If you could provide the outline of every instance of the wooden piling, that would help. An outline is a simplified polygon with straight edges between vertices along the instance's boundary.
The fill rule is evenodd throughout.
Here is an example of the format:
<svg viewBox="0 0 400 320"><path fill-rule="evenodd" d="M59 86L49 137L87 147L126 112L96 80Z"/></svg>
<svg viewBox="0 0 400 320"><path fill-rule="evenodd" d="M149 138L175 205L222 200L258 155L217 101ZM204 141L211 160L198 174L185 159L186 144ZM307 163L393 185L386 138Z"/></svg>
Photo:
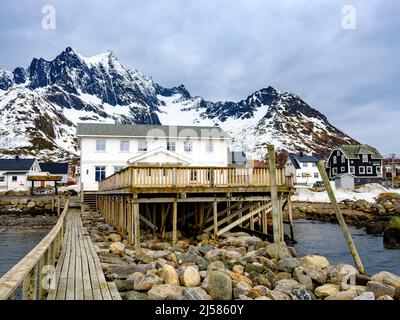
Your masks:
<svg viewBox="0 0 400 320"><path fill-rule="evenodd" d="M173 237L173 246L175 246L177 241L177 201L174 201L173 204Z"/></svg>
<svg viewBox="0 0 400 320"><path fill-rule="evenodd" d="M288 209L288 216L290 227L290 234L291 240L294 240L293 223L293 210L291 196L289 192L287 199Z"/></svg>
<svg viewBox="0 0 400 320"><path fill-rule="evenodd" d="M134 231L135 241L135 252L137 256L140 256L142 253L142 251L140 243L140 221L139 204L134 202L133 203L133 212L135 232Z"/></svg>
<svg viewBox="0 0 400 320"><path fill-rule="evenodd" d="M270 176L271 186L271 193L272 211L273 233L276 255L276 259L279 260L281 256L281 239L280 234L279 207L279 203L277 187L276 167L275 160L275 152L274 145L268 145L268 155Z"/></svg>
<svg viewBox="0 0 400 320"><path fill-rule="evenodd" d="M365 274L365 270L351 236L349 232L345 221L340 208L338 204L334 193L329 180L324 164L322 160L317 162L317 166L329 197L332 204L335 212L342 232L358 269L361 274Z"/></svg>
<svg viewBox="0 0 400 320"><path fill-rule="evenodd" d="M218 214L217 201L214 201L213 204L213 218L214 234L214 238L217 239L218 235Z"/></svg>

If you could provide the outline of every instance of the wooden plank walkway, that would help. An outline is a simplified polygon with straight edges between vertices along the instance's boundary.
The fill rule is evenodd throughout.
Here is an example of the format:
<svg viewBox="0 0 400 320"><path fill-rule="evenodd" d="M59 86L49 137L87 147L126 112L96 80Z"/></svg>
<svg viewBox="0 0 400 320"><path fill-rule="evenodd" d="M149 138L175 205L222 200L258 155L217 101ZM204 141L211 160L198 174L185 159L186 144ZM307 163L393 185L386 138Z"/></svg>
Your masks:
<svg viewBox="0 0 400 320"><path fill-rule="evenodd" d="M86 228L83 227L79 209L70 209L69 211L64 240L62 245L62 249L57 264L55 272L55 287L49 291L47 299L50 300L122 300L113 282L107 283L98 257Z"/></svg>

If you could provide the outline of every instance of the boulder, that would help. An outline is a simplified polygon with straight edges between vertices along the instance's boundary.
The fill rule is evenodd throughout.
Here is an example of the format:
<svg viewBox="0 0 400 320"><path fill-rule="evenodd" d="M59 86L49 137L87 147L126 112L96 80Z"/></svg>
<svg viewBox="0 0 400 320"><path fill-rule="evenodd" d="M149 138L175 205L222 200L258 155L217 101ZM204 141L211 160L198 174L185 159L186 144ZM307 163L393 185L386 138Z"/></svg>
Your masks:
<svg viewBox="0 0 400 320"><path fill-rule="evenodd" d="M108 236L110 241L115 242L121 242L122 240L121 236L120 235L115 233L112 233Z"/></svg>
<svg viewBox="0 0 400 320"><path fill-rule="evenodd" d="M195 287L199 285L201 281L200 274L199 276L199 271L195 268L191 266L187 267L186 267L180 277L181 283L186 287Z"/></svg>
<svg viewBox="0 0 400 320"><path fill-rule="evenodd" d="M125 293L125 296L127 300L147 300L147 294L145 293L132 290Z"/></svg>
<svg viewBox="0 0 400 320"><path fill-rule="evenodd" d="M225 267L224 263L223 263L219 261L214 261L216 262L211 262L207 267L207 272L216 271L225 271L226 268Z"/></svg>
<svg viewBox="0 0 400 320"><path fill-rule="evenodd" d="M326 300L353 300L358 295L354 292L348 291L342 291L335 294L329 296L324 299Z"/></svg>
<svg viewBox="0 0 400 320"><path fill-rule="evenodd" d="M303 265L296 268L293 273L294 278L300 279L301 278L305 281L309 282L308 281L303 279L307 279L305 278L300 276L302 275L306 275L310 277L316 284L321 285L325 284L327 276L327 272L324 269L317 265L307 264L309 265Z"/></svg>
<svg viewBox="0 0 400 320"><path fill-rule="evenodd" d="M306 287L298 282L292 279L284 279L276 282L275 286L274 291L279 291L289 294L294 290L306 290Z"/></svg>
<svg viewBox="0 0 400 320"><path fill-rule="evenodd" d="M320 299L323 299L327 297L338 293L339 292L339 288L337 285L331 284L326 284L316 288L314 292L315 296Z"/></svg>
<svg viewBox="0 0 400 320"><path fill-rule="evenodd" d="M393 298L387 295L383 295L385 296L381 296L376 299L377 300L395 300Z"/></svg>
<svg viewBox="0 0 400 320"><path fill-rule="evenodd" d="M394 274L389 272L383 271L371 277L371 280L374 281L380 282L394 287L395 289L395 297L400 300L400 276L398 276Z"/></svg>
<svg viewBox="0 0 400 320"><path fill-rule="evenodd" d="M360 295L353 299L356 300L375 300L375 296L373 292L367 291L360 294Z"/></svg>
<svg viewBox="0 0 400 320"><path fill-rule="evenodd" d="M104 271L105 275L110 274L115 274L118 279L126 279L135 272L136 265L111 265L104 269Z"/></svg>
<svg viewBox="0 0 400 320"><path fill-rule="evenodd" d="M244 267L241 265L235 265L232 269L232 271L238 274L239 274L243 275L244 271Z"/></svg>
<svg viewBox="0 0 400 320"><path fill-rule="evenodd" d="M281 259L278 264L278 269L279 271L290 272L290 273L293 272L294 269L300 265L299 261L297 259L289 257L285 257Z"/></svg>
<svg viewBox="0 0 400 320"><path fill-rule="evenodd" d="M228 274L231 278L233 280L239 282L244 282L251 286L253 285L252 280L245 276L234 272L229 271Z"/></svg>
<svg viewBox="0 0 400 320"><path fill-rule="evenodd" d="M162 284L163 282L163 280L159 277L154 275L148 274L147 274L142 277L135 280L134 283L134 290L137 291L146 291L150 290L153 286Z"/></svg>
<svg viewBox="0 0 400 320"><path fill-rule="evenodd" d="M127 280L115 279L114 282L119 292L123 292L130 291L134 290L134 280L126 279Z"/></svg>
<svg viewBox="0 0 400 320"><path fill-rule="evenodd" d="M307 264L314 265L322 267L326 267L330 265L329 261L324 257L323 256L313 255L307 255L300 259L302 264Z"/></svg>
<svg viewBox="0 0 400 320"><path fill-rule="evenodd" d="M207 277L208 281L207 282L207 291L210 296L215 300L232 300L232 281L230 277L226 273L219 271L211 271Z"/></svg>
<svg viewBox="0 0 400 320"><path fill-rule="evenodd" d="M373 281L369 281L366 286L366 291L370 291L374 293L375 297L378 298L386 295L391 297L392 298L394 297L395 293L395 288L392 286L384 284L380 282Z"/></svg>
<svg viewBox="0 0 400 320"><path fill-rule="evenodd" d="M385 230L383 234L383 243L385 248L392 249L400 249L400 228L396 228L390 227L386 229Z"/></svg>
<svg viewBox="0 0 400 320"><path fill-rule="evenodd" d="M162 284L160 285L156 285L151 288L148 292L148 299L151 300L165 300L167 297L172 296L181 296L184 288L177 285L171 284Z"/></svg>
<svg viewBox="0 0 400 320"><path fill-rule="evenodd" d="M119 242L113 242L110 246L109 248L111 253L122 257L125 256L125 245L123 243Z"/></svg>
<svg viewBox="0 0 400 320"><path fill-rule="evenodd" d="M275 248L275 244L270 244L265 247L265 248L259 250L262 250L257 252L264 252L263 256L267 255L267 258L274 259L276 256ZM285 243L281 243L281 258L286 257L291 257L291 255Z"/></svg>
<svg viewBox="0 0 400 320"><path fill-rule="evenodd" d="M165 284L172 284L179 285L180 283L178 275L175 269L171 265L165 264L161 270L160 275L163 280Z"/></svg>
<svg viewBox="0 0 400 320"><path fill-rule="evenodd" d="M260 273L264 273L266 270L265 266L259 263L246 263L244 271L248 273L253 272Z"/></svg>
<svg viewBox="0 0 400 320"><path fill-rule="evenodd" d="M199 287L194 287L196 288L186 288L182 290L182 294L185 299L188 300L212 300L211 296L207 294L207 292L203 289Z"/></svg>
<svg viewBox="0 0 400 320"><path fill-rule="evenodd" d="M34 208L36 205L37 204L33 201L29 201L26 205L26 207L28 210Z"/></svg>

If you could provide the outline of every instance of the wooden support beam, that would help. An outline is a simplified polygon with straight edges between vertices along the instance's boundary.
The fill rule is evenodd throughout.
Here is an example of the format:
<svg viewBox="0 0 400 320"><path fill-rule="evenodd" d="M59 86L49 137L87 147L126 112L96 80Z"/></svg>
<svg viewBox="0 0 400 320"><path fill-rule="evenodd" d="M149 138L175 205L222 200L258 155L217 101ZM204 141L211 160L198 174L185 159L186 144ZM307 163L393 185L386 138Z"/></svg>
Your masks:
<svg viewBox="0 0 400 320"><path fill-rule="evenodd" d="M268 145L268 156L270 176L271 191L272 213L273 229L273 233L276 255L276 260L280 260L281 254L281 248L280 225L280 214L278 194L277 182L275 158L275 150L274 145Z"/></svg>
<svg viewBox="0 0 400 320"><path fill-rule="evenodd" d="M289 193L287 200L288 208L288 218L290 226L290 234L291 240L294 240L293 223L293 210L291 196Z"/></svg>
<svg viewBox="0 0 400 320"><path fill-rule="evenodd" d="M217 232L218 237L219 236L230 230L236 226L240 225L240 224L249 219L256 214L262 210L266 209L268 210L266 211L271 211L271 208L267 209L270 206L269 202L268 204L263 205L251 211L245 215L228 225L223 228Z"/></svg>
<svg viewBox="0 0 400 320"><path fill-rule="evenodd" d="M173 238L173 246L175 246L177 241L177 202L174 202L173 205Z"/></svg>
<svg viewBox="0 0 400 320"><path fill-rule="evenodd" d="M177 199L168 197L168 198L161 197L159 198L141 198L137 199L137 203L173 203L175 200L179 203L196 203L207 202L211 203L215 201L220 202L224 202L228 201L235 202L263 201L268 201L272 198L266 194L262 196L243 196L221 197L197 197L179 198Z"/></svg>
<svg viewBox="0 0 400 320"><path fill-rule="evenodd" d="M217 240L218 234L218 210L217 203L215 200L213 203L213 220L214 236Z"/></svg>
<svg viewBox="0 0 400 320"><path fill-rule="evenodd" d="M149 220L142 215L140 215L140 220L147 225L154 231L157 231L158 229L159 228L155 225Z"/></svg>
<svg viewBox="0 0 400 320"><path fill-rule="evenodd" d="M228 212L230 210L232 210L238 207L240 203L236 203L223 210L218 213L218 217L222 216ZM213 221L213 217L211 217L205 220L207 221L204 223L209 223Z"/></svg>
<svg viewBox="0 0 400 320"><path fill-rule="evenodd" d="M139 256L142 254L142 251L140 243L140 223L139 204L134 202L133 203L133 214L135 226L135 253L138 257Z"/></svg>
<svg viewBox="0 0 400 320"><path fill-rule="evenodd" d="M330 183L324 164L322 160L317 162L317 166L319 170L320 174L333 207L339 223L339 225L343 234L350 251L353 257L355 263L358 269L361 274L365 274L365 270L362 263L357 250L350 234L340 208L338 204L333 190Z"/></svg>

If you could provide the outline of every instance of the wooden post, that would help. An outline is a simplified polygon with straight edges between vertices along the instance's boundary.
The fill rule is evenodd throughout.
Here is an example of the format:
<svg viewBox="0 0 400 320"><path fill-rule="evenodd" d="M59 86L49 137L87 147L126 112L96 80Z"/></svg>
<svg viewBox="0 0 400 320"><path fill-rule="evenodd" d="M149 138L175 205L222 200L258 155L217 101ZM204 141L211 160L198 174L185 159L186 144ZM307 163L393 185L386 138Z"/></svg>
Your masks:
<svg viewBox="0 0 400 320"><path fill-rule="evenodd" d="M133 212L135 227L135 252L137 256L140 256L142 254L142 250L140 244L140 221L139 204L134 202L133 202Z"/></svg>
<svg viewBox="0 0 400 320"><path fill-rule="evenodd" d="M291 197L290 192L288 195L287 201L288 199L288 217L290 225L290 234L291 240L294 240L293 225L293 211Z"/></svg>
<svg viewBox="0 0 400 320"><path fill-rule="evenodd" d="M57 216L58 220L60 218L61 208L61 204L60 197L57 197Z"/></svg>
<svg viewBox="0 0 400 320"><path fill-rule="evenodd" d="M284 233L283 216L283 204L282 197L279 197L279 229L282 243L283 241L284 243Z"/></svg>
<svg viewBox="0 0 400 320"><path fill-rule="evenodd" d="M33 196L34 186L34 180L33 182L32 180L31 185L30 195Z"/></svg>
<svg viewBox="0 0 400 320"><path fill-rule="evenodd" d="M173 203L173 240L173 246L175 246L177 241L177 202L176 199Z"/></svg>
<svg viewBox="0 0 400 320"><path fill-rule="evenodd" d="M166 220L165 213L165 205L166 204L162 203L161 214L161 219L162 223L161 228L161 236L164 240L165 236L165 222L166 224L165 218Z"/></svg>
<svg viewBox="0 0 400 320"><path fill-rule="evenodd" d="M52 196L52 201L51 206L52 204L52 210L51 208L53 214L54 212L55 203L54 196Z"/></svg>
<svg viewBox="0 0 400 320"><path fill-rule="evenodd" d="M276 259L279 260L281 256L281 241L280 232L279 209L279 203L277 187L276 167L275 162L275 152L274 145L268 145L268 152L269 166L271 186L271 193L272 211L273 231L273 235L275 247L276 255Z"/></svg>
<svg viewBox="0 0 400 320"><path fill-rule="evenodd" d="M365 270L351 236L349 232L345 221L340 208L338 204L334 193L329 180L324 164L322 160L317 162L317 166L329 197L332 204L335 212L342 232L358 269L361 274L365 274Z"/></svg>
<svg viewBox="0 0 400 320"><path fill-rule="evenodd" d="M58 195L57 182L58 181L54 181L55 195Z"/></svg>
<svg viewBox="0 0 400 320"><path fill-rule="evenodd" d="M213 204L213 219L214 231L214 235L215 239L217 239L218 227L218 214L217 201L214 201Z"/></svg>
<svg viewBox="0 0 400 320"><path fill-rule="evenodd" d="M128 201L127 206L128 204L127 221L127 226L128 240L128 244L131 245L133 244L133 217L132 202L130 201Z"/></svg>
<svg viewBox="0 0 400 320"><path fill-rule="evenodd" d="M267 211L265 208L262 212L262 231L264 234L268 234L268 230L267 225L268 227L267 221L268 223L267 216ZM265 204L265 202L262 203Z"/></svg>

